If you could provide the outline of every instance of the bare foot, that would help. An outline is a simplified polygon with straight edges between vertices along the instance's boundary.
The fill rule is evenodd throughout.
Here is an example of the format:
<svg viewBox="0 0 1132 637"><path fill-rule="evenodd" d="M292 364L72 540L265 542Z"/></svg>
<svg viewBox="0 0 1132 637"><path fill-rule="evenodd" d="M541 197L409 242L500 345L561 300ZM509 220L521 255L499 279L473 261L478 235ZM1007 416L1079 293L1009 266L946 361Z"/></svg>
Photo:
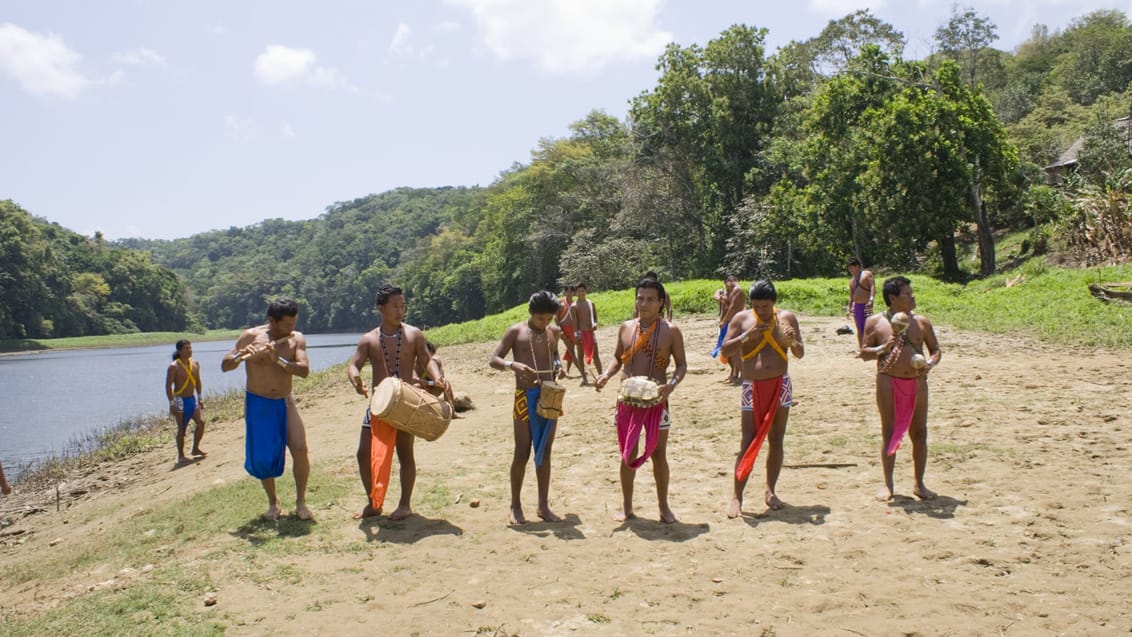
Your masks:
<svg viewBox="0 0 1132 637"><path fill-rule="evenodd" d="M669 509L661 510L660 521L665 524L672 524L680 521L680 518L673 512Z"/></svg>
<svg viewBox="0 0 1132 637"><path fill-rule="evenodd" d="M403 520L409 517L413 514L411 508L408 506L399 506L391 515L390 513L389 519L393 521L398 521Z"/></svg>
<svg viewBox="0 0 1132 637"><path fill-rule="evenodd" d="M781 510L784 506L783 502L772 492L767 492L764 497L765 504L772 510Z"/></svg>
<svg viewBox="0 0 1132 637"><path fill-rule="evenodd" d="M913 494L921 499L926 500L930 500L936 498L937 494L931 491L921 484L913 489Z"/></svg>
<svg viewBox="0 0 1132 637"><path fill-rule="evenodd" d="M514 525L521 525L527 523L521 507L515 506L511 506L509 512L509 524Z"/></svg>
<svg viewBox="0 0 1132 637"><path fill-rule="evenodd" d="M305 503L297 503L295 509L295 514L298 519L303 520L309 521L314 519L313 513L308 509Z"/></svg>
<svg viewBox="0 0 1132 637"><path fill-rule="evenodd" d="M741 516L742 512L742 500L738 498L733 498L728 508L727 517L733 519Z"/></svg>
<svg viewBox="0 0 1132 637"><path fill-rule="evenodd" d="M632 519L636 519L635 515L631 510L627 513L623 510L618 510L612 517L613 520L617 522L624 522Z"/></svg>
<svg viewBox="0 0 1132 637"><path fill-rule="evenodd" d="M191 455L195 457L207 457L208 454L199 448L197 449L192 450Z"/></svg>
<svg viewBox="0 0 1132 637"><path fill-rule="evenodd" d="M880 502L889 502L893 500L893 490L887 487L883 487L876 493L875 499Z"/></svg>
<svg viewBox="0 0 1132 637"><path fill-rule="evenodd" d="M281 514L281 511L278 505L271 505L266 512L261 515L262 520L273 522L278 521Z"/></svg>
<svg viewBox="0 0 1132 637"><path fill-rule="evenodd" d="M545 521L550 522L561 522L562 518L555 514L548 508L538 510L538 514L539 518Z"/></svg>
<svg viewBox="0 0 1132 637"><path fill-rule="evenodd" d="M373 517L380 516L382 512L381 508L374 509L368 501L364 508L360 512L354 513L352 518L356 520Z"/></svg>

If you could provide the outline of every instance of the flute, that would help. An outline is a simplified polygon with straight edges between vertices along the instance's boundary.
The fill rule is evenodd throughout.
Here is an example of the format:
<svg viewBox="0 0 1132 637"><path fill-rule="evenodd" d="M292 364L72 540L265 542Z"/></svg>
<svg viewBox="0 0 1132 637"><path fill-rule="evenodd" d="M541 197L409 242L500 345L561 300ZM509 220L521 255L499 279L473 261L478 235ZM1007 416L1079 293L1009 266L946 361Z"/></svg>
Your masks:
<svg viewBox="0 0 1132 637"><path fill-rule="evenodd" d="M239 363L246 361L256 354L256 352L245 352L235 357L236 362ZM288 340L293 334L292 332L280 338L268 343L272 346L276 346Z"/></svg>

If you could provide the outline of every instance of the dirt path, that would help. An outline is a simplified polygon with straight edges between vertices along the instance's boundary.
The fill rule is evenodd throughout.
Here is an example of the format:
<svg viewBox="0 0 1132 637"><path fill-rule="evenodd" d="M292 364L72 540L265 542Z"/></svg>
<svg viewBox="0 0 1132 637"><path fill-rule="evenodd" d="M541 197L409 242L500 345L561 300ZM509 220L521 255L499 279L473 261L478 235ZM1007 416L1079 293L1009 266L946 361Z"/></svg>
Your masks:
<svg viewBox="0 0 1132 637"><path fill-rule="evenodd" d="M902 449L896 464L896 501L885 505L872 499L880 483L878 422L872 400L872 366L851 357L854 338L835 334L842 320L802 317L808 355L791 363L797 406L792 410L778 492L788 507L773 513L761 506L762 458L748 490L747 516L731 521L724 515L738 440L738 390L722 383L726 375L707 354L715 338L711 320L683 320L691 372L672 398L671 503L683 523L663 526L656 521L654 482L648 464L638 474L635 502L641 519L618 525L610 516L620 503L615 436L610 422L615 393L582 388L571 378L555 448L551 504L566 522L507 527L511 378L485 366L493 343L442 349L448 375L478 406L436 443L418 442L418 515L403 522L352 520L350 514L363 503L353 458L363 403L345 384L302 400L315 472L326 472L351 484L349 497L312 496L321 531L329 528L335 541L292 554L262 556L267 569L284 564L302 574L297 584L213 575L220 603L199 613L226 613L229 634L343 635L375 630L392 635L729 634L758 635L1126 635L1132 628L1132 574L1130 454L1132 391L1127 354L1055 350L1013 338L937 329L945 358L932 374L931 443L927 482L941 497L928 503L911 498L911 452ZM59 513L53 494L21 494L0 501L0 516L15 522L0 531L0 560L29 568L60 545L80 545L144 508L186 497L201 488L251 479L243 471L242 421L212 424L206 461L171 472L169 450L144 454L64 485ZM116 563L110 559L58 582L38 579L7 589L0 599L0 618L40 612L103 586L129 587L144 565ZM225 531L169 558L191 563L235 540ZM535 493L533 464L523 489L527 517L534 518ZM598 338L608 355L613 332L607 327ZM279 489L289 499L294 485L287 476ZM260 500L248 503L249 520L261 511Z"/></svg>

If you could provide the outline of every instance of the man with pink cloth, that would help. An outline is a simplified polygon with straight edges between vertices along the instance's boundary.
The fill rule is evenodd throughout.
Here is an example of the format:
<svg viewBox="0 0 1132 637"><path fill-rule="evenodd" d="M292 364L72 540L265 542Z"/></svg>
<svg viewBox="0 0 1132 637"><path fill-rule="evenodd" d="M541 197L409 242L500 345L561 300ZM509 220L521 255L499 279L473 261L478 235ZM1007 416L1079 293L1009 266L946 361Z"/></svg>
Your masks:
<svg viewBox="0 0 1132 637"><path fill-rule="evenodd" d="M927 374L940 362L941 352L930 320L922 314L912 313L916 305L910 280L900 275L884 281L882 292L888 311L871 316L866 320L863 343L858 355L862 360L877 360L876 400L881 419L882 433L881 457L885 483L875 497L880 501L892 501L894 494L893 472L896 452L906 432L912 441L915 484L913 494L922 499L931 499L937 496L924 485L927 456L927 431L928 393Z"/></svg>
<svg viewBox="0 0 1132 637"><path fill-rule="evenodd" d="M636 469L648 460L652 459L661 523L673 523L680 520L668 505L669 466L665 455L670 423L668 397L687 372L683 337L680 329L660 316L666 295L663 285L654 279L643 279L637 285L635 302L638 318L625 321L620 327L613 360L595 380L595 387L599 392L618 371L622 372L621 379L632 377L647 377L657 384L658 403L644 407L619 402L615 421L621 455L620 480L623 499L623 508L613 516L617 522L635 518L633 510L633 494ZM644 452L638 455L638 444L642 431L646 439ZM675 367L669 379L667 371L671 362Z"/></svg>
<svg viewBox="0 0 1132 637"><path fill-rule="evenodd" d="M742 516L743 494L763 440L769 440L769 449L766 461L766 484L763 501L772 510L782 509L784 505L775 492L784 457L783 442L793 398L792 384L788 375L788 352L801 359L805 351L797 318L792 312L776 308L777 292L771 280L759 280L749 290L751 311L738 312L730 322L722 351L730 360L741 360L741 443L733 478L733 496L727 512L729 519Z"/></svg>

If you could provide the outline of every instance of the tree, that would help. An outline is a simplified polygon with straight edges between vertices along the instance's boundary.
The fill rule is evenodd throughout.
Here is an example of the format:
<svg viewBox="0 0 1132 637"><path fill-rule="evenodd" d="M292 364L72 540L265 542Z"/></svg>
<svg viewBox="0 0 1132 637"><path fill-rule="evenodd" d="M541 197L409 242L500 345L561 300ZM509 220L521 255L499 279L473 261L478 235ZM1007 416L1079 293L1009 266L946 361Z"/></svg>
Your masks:
<svg viewBox="0 0 1132 637"><path fill-rule="evenodd" d="M951 17L946 25L938 28L935 33L935 40L944 56L956 61L962 70L966 82L971 89L976 86L980 59L987 56L987 49L998 39L997 28L988 18L981 16L969 7L960 15L958 5L953 5Z"/></svg>

